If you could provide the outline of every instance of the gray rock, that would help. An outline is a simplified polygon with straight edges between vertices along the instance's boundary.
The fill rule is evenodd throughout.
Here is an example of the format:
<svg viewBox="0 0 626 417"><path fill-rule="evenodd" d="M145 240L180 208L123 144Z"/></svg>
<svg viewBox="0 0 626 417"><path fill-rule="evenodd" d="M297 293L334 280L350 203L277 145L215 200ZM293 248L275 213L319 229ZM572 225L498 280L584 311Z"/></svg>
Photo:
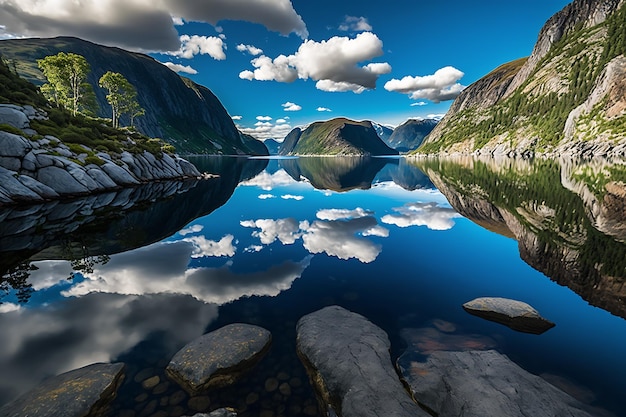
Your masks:
<svg viewBox="0 0 626 417"><path fill-rule="evenodd" d="M40 182L52 188L61 195L64 194L83 194L89 192L88 188L87 188L79 182L63 168L52 166L48 166L38 170L36 179Z"/></svg>
<svg viewBox="0 0 626 417"><path fill-rule="evenodd" d="M181 158L177 157L176 161L180 166L185 176L191 176L196 177L201 175L200 173L195 166L191 163Z"/></svg>
<svg viewBox="0 0 626 417"><path fill-rule="evenodd" d="M0 190L13 201L39 201L43 198L29 188L24 185L18 180L19 176L14 172L0 167Z"/></svg>
<svg viewBox="0 0 626 417"><path fill-rule="evenodd" d="M22 165L21 161L19 158L15 157L8 157L0 156L0 166L12 171L19 171Z"/></svg>
<svg viewBox="0 0 626 417"><path fill-rule="evenodd" d="M0 130L0 156L11 157L22 157L32 149L32 145L27 140L20 136L7 132Z"/></svg>
<svg viewBox="0 0 626 417"><path fill-rule="evenodd" d="M22 161L21 169L32 172L36 171L37 167L37 159L35 153L31 151L27 153Z"/></svg>
<svg viewBox="0 0 626 417"><path fill-rule="evenodd" d="M113 163L107 162L101 167L106 174L116 183L119 185L136 185L140 182L135 178L127 171L121 167Z"/></svg>
<svg viewBox="0 0 626 417"><path fill-rule="evenodd" d="M90 191L95 191L102 190L102 187L88 174L84 168L77 164L72 164L67 167L67 170L70 174L76 180Z"/></svg>
<svg viewBox="0 0 626 417"><path fill-rule="evenodd" d="M238 414L233 410L231 409L225 408L221 408L223 409L218 409L213 411L210 413L199 413L194 415L193 417L237 417Z"/></svg>
<svg viewBox="0 0 626 417"><path fill-rule="evenodd" d="M0 409L0 417L36 416L41 417L82 417L90 415L96 415L104 410L109 403L116 395L118 389L123 379L124 363L107 364L97 363L47 379L36 388L1 408Z"/></svg>
<svg viewBox="0 0 626 417"><path fill-rule="evenodd" d="M237 380L241 373L257 363L267 351L271 342L271 335L269 331L257 326L237 323L225 326L217 330L202 336L188 344L175 354L166 369L168 375L183 386L189 393L195 393L209 388L225 386L231 384Z"/></svg>
<svg viewBox="0 0 626 417"><path fill-rule="evenodd" d="M22 184L39 195L45 199L51 199L58 198L59 194L55 190L50 187L45 185L38 181L26 175L22 175L17 178Z"/></svg>
<svg viewBox="0 0 626 417"><path fill-rule="evenodd" d="M503 324L515 330L522 332L536 334L540 334L555 326L555 324L545 319L531 306L523 302L504 298L490 297L482 297L463 304L463 308L469 313L485 319Z"/></svg>
<svg viewBox="0 0 626 417"><path fill-rule="evenodd" d="M337 306L331 306L302 317L297 324L297 345L298 353L301 358L324 403L330 405L338 415L343 417L406 416L414 417L419 416L428 417L427 413L414 403L400 381L389 356L390 343L386 333L362 316Z"/></svg>
<svg viewBox="0 0 626 417"><path fill-rule="evenodd" d="M87 174L95 181L99 184L102 189L112 189L118 187L118 185L104 172L99 169L93 168L87 170Z"/></svg>
<svg viewBox="0 0 626 417"><path fill-rule="evenodd" d="M584 417L603 414L601 410L594 410L560 390L541 378L526 371L513 362L508 357L493 350L485 351L437 351L429 355L426 362L411 360L411 352L407 351L398 360L398 366L415 399L439 417L477 417L492 416L504 417L559 416Z"/></svg>
<svg viewBox="0 0 626 417"><path fill-rule="evenodd" d="M24 113L21 107L10 105L0 105L0 123L8 124L16 128L21 129L29 127L29 121L28 117Z"/></svg>

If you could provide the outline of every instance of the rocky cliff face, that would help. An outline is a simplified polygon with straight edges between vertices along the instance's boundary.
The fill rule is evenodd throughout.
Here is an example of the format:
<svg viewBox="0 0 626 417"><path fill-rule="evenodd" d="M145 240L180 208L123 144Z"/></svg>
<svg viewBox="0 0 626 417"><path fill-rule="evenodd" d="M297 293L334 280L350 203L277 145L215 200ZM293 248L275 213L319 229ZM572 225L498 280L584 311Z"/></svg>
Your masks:
<svg viewBox="0 0 626 417"><path fill-rule="evenodd" d="M0 125L5 124L0 129L0 205L24 202L38 202L71 196L84 195L136 185L154 180L188 178L201 176L198 170L190 163L176 156L165 153L155 155L147 151L134 154L124 150L120 155L93 150L82 145L71 147L52 135L41 136L29 124L34 120L44 120L48 118L45 112L30 106L0 105Z"/></svg>
<svg viewBox="0 0 626 417"><path fill-rule="evenodd" d="M362 156L377 155L397 155L398 152L390 148L382 141L369 121L357 122L342 118L338 118L327 121L313 123L302 132L298 127L287 135L280 150L280 155L347 155Z"/></svg>
<svg viewBox="0 0 626 417"><path fill-rule="evenodd" d="M427 153L462 153L526 155L538 154L553 155L583 155L626 156L626 32L624 24L626 20L626 0L576 0L549 19L541 30L535 47L529 59L515 61L501 66L463 91L446 116L426 139L420 151Z"/></svg>
<svg viewBox="0 0 626 417"><path fill-rule="evenodd" d="M45 80L37 68L36 60L62 51L75 53L84 56L90 64L92 71L87 80L93 86L99 106L98 117L111 117L111 110L106 100L106 91L98 87L98 80L107 71L120 72L137 89L139 105L145 109L146 115L136 119L135 124L139 131L148 136L162 138L174 145L179 153L242 154L254 154L248 143L243 142L232 120L216 96L207 88L177 74L147 55L133 53L117 48L105 47L75 38L60 37L51 39L17 39L0 41L0 52L5 59L16 62L16 66L21 76L36 84L42 84Z"/></svg>

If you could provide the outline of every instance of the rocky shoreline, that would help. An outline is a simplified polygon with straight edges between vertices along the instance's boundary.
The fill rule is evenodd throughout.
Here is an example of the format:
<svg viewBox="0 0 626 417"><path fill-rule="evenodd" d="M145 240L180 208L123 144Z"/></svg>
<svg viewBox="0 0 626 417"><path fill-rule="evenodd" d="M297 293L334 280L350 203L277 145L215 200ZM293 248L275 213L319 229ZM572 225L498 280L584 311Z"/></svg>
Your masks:
<svg viewBox="0 0 626 417"><path fill-rule="evenodd" d="M339 417L392 415L397 416L485 416L520 417L530 415L557 415L614 417L611 413L591 406L577 398L576 389L565 381L533 375L493 348L498 344L489 337L459 333L453 323L435 320L433 326L419 329L406 328L400 331L408 347L394 365L389 354L391 345L387 333L364 317L339 306L329 306L301 317L296 326L298 354L316 391L318 405L305 409L303 414ZM233 408L220 408L208 397L216 385L232 385L241 372L250 370L265 355L272 337L269 331L254 325L235 323L223 327L191 341L174 355L163 374L154 369L125 372L123 364L94 364L45 380L39 387L0 408L0 417L22 415L20 410L36 410L38 416L107 416L107 404L114 399L125 373L129 379L140 385L143 393L135 397L141 408L118 411L123 416L183 416L236 416L247 408L240 409L243 398L231 398ZM266 380L265 389L277 396L290 396L297 381L286 374ZM258 394L249 393L243 404L259 402ZM80 398L73 407L64 407L65 399Z"/></svg>
<svg viewBox="0 0 626 417"><path fill-rule="evenodd" d="M24 203L32 203L104 192L154 181L193 178L198 178L202 176L195 166L182 158L163 152L159 156L146 151L136 154L125 151L118 155L93 150L84 145L70 147L59 139L51 135L41 136L30 125L31 120L44 120L48 117L45 111L28 106L20 106L8 104L0 104L0 125L13 128L11 132L0 129L0 206Z"/></svg>

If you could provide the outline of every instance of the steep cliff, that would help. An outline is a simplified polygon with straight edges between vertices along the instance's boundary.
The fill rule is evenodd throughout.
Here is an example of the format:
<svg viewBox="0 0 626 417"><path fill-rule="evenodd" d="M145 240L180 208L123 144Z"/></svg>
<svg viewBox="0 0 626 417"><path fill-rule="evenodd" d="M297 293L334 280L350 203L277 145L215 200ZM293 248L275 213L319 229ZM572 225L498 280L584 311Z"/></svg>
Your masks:
<svg viewBox="0 0 626 417"><path fill-rule="evenodd" d="M464 90L451 107L447 115L426 139L419 151L425 153L542 154L553 154L626 156L626 23L626 0L575 0L551 18L543 27L530 57L503 65Z"/></svg>
<svg viewBox="0 0 626 417"><path fill-rule="evenodd" d="M111 117L111 109L106 100L106 91L98 87L98 80L107 71L120 72L137 90L139 103L145 110L146 115L136 119L135 123L138 130L148 136L162 138L175 146L179 153L244 154L254 154L248 143L243 142L232 120L216 96L207 88L177 74L147 55L129 52L121 49L97 45L77 38L60 37L49 39L13 39L0 41L0 53L7 60L15 65L21 76L36 84L41 84L45 81L41 73L37 68L36 60L62 51L79 54L85 57L91 66L91 72L87 80L94 88L99 108L97 115L101 117Z"/></svg>
<svg viewBox="0 0 626 417"><path fill-rule="evenodd" d="M280 155L365 155L397 155L398 152L390 148L382 141L369 121L357 122L342 118L337 118L328 121L313 123L302 132L298 127L287 135L280 150Z"/></svg>

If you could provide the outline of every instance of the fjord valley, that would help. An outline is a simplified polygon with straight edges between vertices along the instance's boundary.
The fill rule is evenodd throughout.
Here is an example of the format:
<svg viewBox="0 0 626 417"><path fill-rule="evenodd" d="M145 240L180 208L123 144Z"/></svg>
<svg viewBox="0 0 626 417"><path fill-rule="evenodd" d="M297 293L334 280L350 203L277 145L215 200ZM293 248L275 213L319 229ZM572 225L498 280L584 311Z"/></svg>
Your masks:
<svg viewBox="0 0 626 417"><path fill-rule="evenodd" d="M456 1L430 4L399 0L385 9L374 1L208 0L147 3L139 0L93 2L0 0L0 334L0 417L343 417L626 416L626 357L626 0L515 0L497 5Z"/></svg>

